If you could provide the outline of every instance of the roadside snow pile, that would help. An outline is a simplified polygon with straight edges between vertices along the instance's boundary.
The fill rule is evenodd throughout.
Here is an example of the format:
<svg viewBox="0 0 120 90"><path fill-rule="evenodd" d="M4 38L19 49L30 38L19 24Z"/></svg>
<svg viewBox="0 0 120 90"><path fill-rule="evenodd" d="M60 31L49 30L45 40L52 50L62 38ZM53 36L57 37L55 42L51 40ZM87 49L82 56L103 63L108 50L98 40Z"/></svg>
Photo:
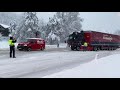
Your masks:
<svg viewBox="0 0 120 90"><path fill-rule="evenodd" d="M0 49L5 49L9 48L9 43L6 41L1 41L0 44Z"/></svg>
<svg viewBox="0 0 120 90"><path fill-rule="evenodd" d="M66 48L67 46L67 44L65 43L60 43L59 46L59 48ZM57 48L57 45L46 45L46 48Z"/></svg>
<svg viewBox="0 0 120 90"><path fill-rule="evenodd" d="M9 49L9 45L8 41L0 41L0 50L5 50ZM15 45L16 47L18 43L15 43Z"/></svg>
<svg viewBox="0 0 120 90"><path fill-rule="evenodd" d="M116 54L114 55L108 56L104 58L98 59L96 59L86 64L83 64L75 68L67 70L57 73L50 75L42 77L45 78L120 78L120 54Z"/></svg>

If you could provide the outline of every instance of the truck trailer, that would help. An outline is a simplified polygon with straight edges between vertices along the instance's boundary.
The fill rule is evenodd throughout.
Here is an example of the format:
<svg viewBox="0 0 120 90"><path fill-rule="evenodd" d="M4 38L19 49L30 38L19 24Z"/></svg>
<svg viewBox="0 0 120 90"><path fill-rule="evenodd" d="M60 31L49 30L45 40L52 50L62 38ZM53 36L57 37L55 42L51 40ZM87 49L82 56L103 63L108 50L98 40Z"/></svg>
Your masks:
<svg viewBox="0 0 120 90"><path fill-rule="evenodd" d="M70 34L68 38L67 43L71 49L72 50L83 50L84 45L83 47L84 42L87 42L88 43L87 50L90 51L105 50L114 50L120 47L120 36L118 35L111 34L105 33L94 31L82 31L80 32L74 32L71 34Z"/></svg>

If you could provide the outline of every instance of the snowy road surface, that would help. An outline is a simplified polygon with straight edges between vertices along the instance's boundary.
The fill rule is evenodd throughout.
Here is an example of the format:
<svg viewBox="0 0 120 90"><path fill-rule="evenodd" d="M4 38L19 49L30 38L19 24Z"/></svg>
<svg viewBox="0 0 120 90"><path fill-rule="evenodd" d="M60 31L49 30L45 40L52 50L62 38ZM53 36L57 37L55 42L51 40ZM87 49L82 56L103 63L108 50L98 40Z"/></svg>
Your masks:
<svg viewBox="0 0 120 90"><path fill-rule="evenodd" d="M56 73L46 76L42 77L43 78L120 78L120 54L116 54L112 55L109 56L105 57L104 57L100 59L96 59L91 61L91 62L84 64L81 65L73 68L71 69L64 70L60 72Z"/></svg>
<svg viewBox="0 0 120 90"><path fill-rule="evenodd" d="M66 48L60 47L61 48L57 48L51 47L53 48L48 47L45 51L34 51L28 52L20 51L16 51L16 57L18 58L9 58L9 51L7 50L0 51L0 77L7 78L40 78L50 74L55 73L61 71L65 69L69 69L77 66L81 64L86 63L94 59L96 55L97 54L98 54L98 58L104 57L112 54L113 51L101 51L97 52L91 51L84 52L80 51L71 51ZM117 50L116 52L118 52Z"/></svg>

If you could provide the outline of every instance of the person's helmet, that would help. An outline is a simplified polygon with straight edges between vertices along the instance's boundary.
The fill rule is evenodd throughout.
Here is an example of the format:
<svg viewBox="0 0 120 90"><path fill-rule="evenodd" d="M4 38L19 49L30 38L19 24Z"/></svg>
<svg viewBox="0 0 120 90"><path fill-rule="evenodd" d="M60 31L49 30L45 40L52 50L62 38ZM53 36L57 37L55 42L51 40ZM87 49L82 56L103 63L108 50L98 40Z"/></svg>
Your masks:
<svg viewBox="0 0 120 90"><path fill-rule="evenodd" d="M11 33L9 36L10 37L12 37Z"/></svg>
<svg viewBox="0 0 120 90"><path fill-rule="evenodd" d="M13 39L13 37L10 33L9 35L9 38L12 39Z"/></svg>

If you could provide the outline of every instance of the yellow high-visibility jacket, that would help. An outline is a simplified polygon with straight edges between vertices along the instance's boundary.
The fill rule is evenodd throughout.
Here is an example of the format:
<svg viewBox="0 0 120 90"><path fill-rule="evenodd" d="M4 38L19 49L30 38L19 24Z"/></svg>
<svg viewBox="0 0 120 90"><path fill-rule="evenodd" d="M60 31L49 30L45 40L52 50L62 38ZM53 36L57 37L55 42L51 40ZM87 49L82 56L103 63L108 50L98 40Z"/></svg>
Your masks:
<svg viewBox="0 0 120 90"><path fill-rule="evenodd" d="M8 41L10 46L14 46L13 40L10 40Z"/></svg>

